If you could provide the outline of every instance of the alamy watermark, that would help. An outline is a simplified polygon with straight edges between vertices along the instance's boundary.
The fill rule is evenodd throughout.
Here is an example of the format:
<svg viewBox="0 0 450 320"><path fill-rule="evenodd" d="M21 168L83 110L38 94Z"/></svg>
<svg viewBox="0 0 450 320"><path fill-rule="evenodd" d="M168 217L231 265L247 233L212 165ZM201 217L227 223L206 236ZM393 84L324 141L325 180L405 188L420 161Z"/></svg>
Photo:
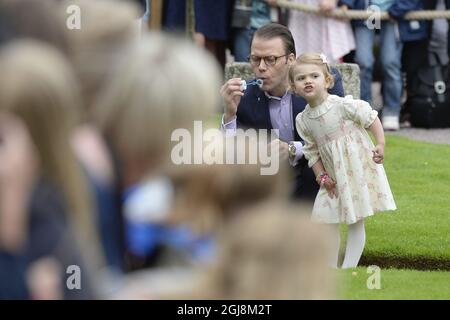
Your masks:
<svg viewBox="0 0 450 320"><path fill-rule="evenodd" d="M375 265L370 265L372 266L367 267L367 274L371 274L368 278L366 282L367 288L370 290L377 289L381 289L381 268Z"/></svg>
<svg viewBox="0 0 450 320"><path fill-rule="evenodd" d="M367 267L367 274L371 274L369 275L366 281L366 285L367 289L372 290L376 289L377 290L381 289L381 268L375 265L372 265ZM356 276L359 274L355 271L353 271L351 275Z"/></svg>
<svg viewBox="0 0 450 320"><path fill-rule="evenodd" d="M67 289L72 290L81 290L81 268L77 265L71 265L67 267L66 272L69 276L67 278L66 283Z"/></svg>
<svg viewBox="0 0 450 320"><path fill-rule="evenodd" d="M81 8L77 5L68 5L65 12L69 15L66 20L66 27L70 30L81 30ZM375 5L371 5L365 10L371 15L366 19L365 24L368 28L372 30L377 29L381 29L381 10L379 6Z"/></svg>
<svg viewBox="0 0 450 320"><path fill-rule="evenodd" d="M178 165L207 164L205 165L220 164L241 164L260 165L260 175L275 175L279 170L279 149L278 130L254 129L239 129L233 130L233 135L226 137L226 133L217 128L211 128L203 131L203 126L201 121L194 121L193 136L189 130L184 128L180 128L173 131L171 135L171 141L178 143L171 149L171 160L173 164Z"/></svg>
<svg viewBox="0 0 450 320"><path fill-rule="evenodd" d="M375 5L370 5L366 10L366 12L370 13L370 17L366 19L365 24L369 30L379 29L381 29L381 10L379 6Z"/></svg>
<svg viewBox="0 0 450 320"><path fill-rule="evenodd" d="M66 13L69 15L66 20L66 27L70 30L80 30L81 28L81 9L79 6L75 5L69 5L66 9Z"/></svg>

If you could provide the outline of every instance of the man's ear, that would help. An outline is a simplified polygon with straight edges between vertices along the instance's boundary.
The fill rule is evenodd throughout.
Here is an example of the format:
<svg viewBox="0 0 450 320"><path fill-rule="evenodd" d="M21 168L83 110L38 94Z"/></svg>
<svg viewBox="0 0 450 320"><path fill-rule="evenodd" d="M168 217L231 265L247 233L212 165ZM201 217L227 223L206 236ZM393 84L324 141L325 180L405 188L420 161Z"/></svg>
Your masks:
<svg viewBox="0 0 450 320"><path fill-rule="evenodd" d="M295 86L293 82L292 83L291 79L288 80L289 84L289 87L292 92L295 92Z"/></svg>
<svg viewBox="0 0 450 320"><path fill-rule="evenodd" d="M292 53L291 52L288 56L288 61L290 65L294 63L296 59L295 55Z"/></svg>

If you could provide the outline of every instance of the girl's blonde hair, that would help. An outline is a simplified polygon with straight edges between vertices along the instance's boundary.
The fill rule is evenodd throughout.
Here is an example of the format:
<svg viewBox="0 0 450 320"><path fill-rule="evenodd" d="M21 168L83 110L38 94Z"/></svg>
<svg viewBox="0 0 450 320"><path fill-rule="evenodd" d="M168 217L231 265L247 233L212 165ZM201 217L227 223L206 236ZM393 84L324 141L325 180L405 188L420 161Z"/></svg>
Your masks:
<svg viewBox="0 0 450 320"><path fill-rule="evenodd" d="M295 63L290 66L289 73L289 82L292 88L293 87L297 66L304 64L312 64L316 65L320 67L325 77L326 81L328 81L330 85L328 89L333 88L335 79L331 71L330 65L324 60L321 54L317 53L303 53L296 59Z"/></svg>
<svg viewBox="0 0 450 320"><path fill-rule="evenodd" d="M139 27L137 20L139 13L138 7L129 1L109 0L65 0L60 3L60 11L66 15L66 8L71 5L75 5L80 8L81 16L81 25L79 30L73 30L64 26L65 33L69 46L68 56L74 67L75 74L80 80L80 85L85 102L86 120L90 120L92 104L105 82L111 75L117 60L122 56L125 49L130 43L138 39Z"/></svg>
<svg viewBox="0 0 450 320"><path fill-rule="evenodd" d="M211 55L187 40L170 37L164 34L150 33L144 37L124 54L123 59L117 63L117 67L109 82L105 85L105 89L99 96L94 111L94 119L107 139L121 152L132 158L147 161L155 161L168 160L172 131L179 128L192 128L194 120L207 120L217 108L219 101L220 71L217 63Z"/></svg>
<svg viewBox="0 0 450 320"><path fill-rule="evenodd" d="M77 122L77 116L78 104L82 103L78 93L77 83L67 62L61 54L49 46L30 40L21 40L6 46L0 53L0 111L13 114L24 122L36 148L38 159L40 175L49 180L59 188L67 205L68 219L74 229L76 237L80 242L82 249L89 252L89 259L100 259L92 262L97 267L101 260L99 253L91 200L89 195L88 186L83 176L83 172L73 153L70 143L72 131Z"/></svg>

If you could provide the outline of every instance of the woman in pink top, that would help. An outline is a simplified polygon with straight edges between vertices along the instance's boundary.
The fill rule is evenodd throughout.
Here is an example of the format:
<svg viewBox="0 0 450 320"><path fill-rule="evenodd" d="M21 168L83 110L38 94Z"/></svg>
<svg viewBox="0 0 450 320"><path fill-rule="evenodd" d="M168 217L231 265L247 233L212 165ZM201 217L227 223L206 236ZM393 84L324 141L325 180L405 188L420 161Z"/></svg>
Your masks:
<svg viewBox="0 0 450 320"><path fill-rule="evenodd" d="M297 10L291 10L289 20L288 26L291 31L295 41L296 47L296 51L299 55L306 52L323 52L331 61L329 62L336 62L351 51L355 49L355 44L353 32L349 21L345 21L332 18L323 17L315 14L307 13ZM331 11L339 4L337 0L293 0L293 2L315 6L320 8L323 12ZM347 6L341 6L343 10Z"/></svg>

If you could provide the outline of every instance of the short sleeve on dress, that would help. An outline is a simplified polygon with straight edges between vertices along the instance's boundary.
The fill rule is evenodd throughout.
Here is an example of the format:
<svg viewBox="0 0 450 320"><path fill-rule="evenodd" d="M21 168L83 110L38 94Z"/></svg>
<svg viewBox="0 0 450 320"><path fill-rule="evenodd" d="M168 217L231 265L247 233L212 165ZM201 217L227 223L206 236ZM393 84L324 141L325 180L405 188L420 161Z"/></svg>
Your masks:
<svg viewBox="0 0 450 320"><path fill-rule="evenodd" d="M371 107L370 104L363 100L355 99L351 96L346 96L343 100L343 107L347 118L357 123L363 127L368 128L373 122L377 118L378 112Z"/></svg>
<svg viewBox="0 0 450 320"><path fill-rule="evenodd" d="M319 151L317 145L315 141L309 132L304 121L303 113L300 113L296 118L296 128L299 135L304 141L304 145L302 150L305 158L308 160L308 166L311 167L320 159Z"/></svg>

